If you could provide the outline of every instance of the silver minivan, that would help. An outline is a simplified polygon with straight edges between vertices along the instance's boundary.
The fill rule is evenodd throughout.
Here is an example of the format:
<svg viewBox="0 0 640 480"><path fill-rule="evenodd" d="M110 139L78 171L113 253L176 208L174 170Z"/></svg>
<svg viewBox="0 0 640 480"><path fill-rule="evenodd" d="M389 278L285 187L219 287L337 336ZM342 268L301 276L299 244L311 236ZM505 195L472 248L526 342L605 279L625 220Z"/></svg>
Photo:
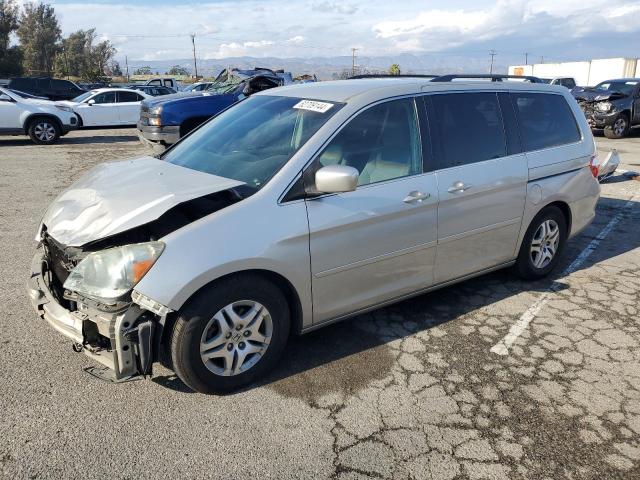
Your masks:
<svg viewBox="0 0 640 480"><path fill-rule="evenodd" d="M280 357L291 334L300 334L371 309L508 266L527 279L543 278L556 266L566 241L591 223L599 196L598 169L592 135L582 112L566 88L519 82L429 82L424 79L397 78L325 82L289 86L254 95L219 114L157 158L146 157L99 165L62 193L48 208L36 237L38 245L27 286L36 312L54 328L72 340L75 351L82 351L102 365L97 374L115 381L150 373L156 360L168 365L190 388L202 392L227 392L264 376Z"/></svg>

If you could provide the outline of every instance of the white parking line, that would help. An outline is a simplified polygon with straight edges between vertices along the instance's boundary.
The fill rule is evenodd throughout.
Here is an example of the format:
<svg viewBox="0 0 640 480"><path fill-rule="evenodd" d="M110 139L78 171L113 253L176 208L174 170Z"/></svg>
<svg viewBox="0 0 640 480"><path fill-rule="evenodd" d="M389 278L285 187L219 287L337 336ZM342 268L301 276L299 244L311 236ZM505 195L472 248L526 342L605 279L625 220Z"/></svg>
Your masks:
<svg viewBox="0 0 640 480"><path fill-rule="evenodd" d="M551 298L552 294L560 288L561 284L557 282L553 282L549 289L545 292L524 312L516 323L512 326L507 334L502 340L492 347L490 351L498 355L508 355L510 348L516 340L527 328L530 323ZM562 273L562 277L568 276L579 268L585 261L596 249L601 242L619 222L627 211L636 201L640 199L640 195L636 194L631 198L587 246L581 253Z"/></svg>

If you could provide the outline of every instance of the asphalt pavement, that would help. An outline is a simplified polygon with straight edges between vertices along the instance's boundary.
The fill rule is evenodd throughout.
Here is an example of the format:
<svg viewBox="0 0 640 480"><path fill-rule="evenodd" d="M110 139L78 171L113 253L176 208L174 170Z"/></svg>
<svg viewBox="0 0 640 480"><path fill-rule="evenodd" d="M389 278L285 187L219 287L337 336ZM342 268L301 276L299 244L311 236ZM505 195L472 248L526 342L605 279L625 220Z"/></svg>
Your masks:
<svg viewBox="0 0 640 480"><path fill-rule="evenodd" d="M604 184L594 223L570 243L554 277L536 282L522 282L508 271L500 271L369 313L295 339L275 372L258 385L228 396L207 396L191 392L169 371L158 366L152 379L116 384L105 383L82 371L93 362L71 350L71 343L49 328L32 310L24 287L35 245L33 238L46 206L59 192L94 164L147 153L131 129L73 132L54 146L35 146L27 138L0 138L0 474L4 478L287 478L502 479L640 479L640 182L619 174ZM631 138L615 141L596 136L599 152L616 147L622 156L621 171L640 171L640 131Z"/></svg>

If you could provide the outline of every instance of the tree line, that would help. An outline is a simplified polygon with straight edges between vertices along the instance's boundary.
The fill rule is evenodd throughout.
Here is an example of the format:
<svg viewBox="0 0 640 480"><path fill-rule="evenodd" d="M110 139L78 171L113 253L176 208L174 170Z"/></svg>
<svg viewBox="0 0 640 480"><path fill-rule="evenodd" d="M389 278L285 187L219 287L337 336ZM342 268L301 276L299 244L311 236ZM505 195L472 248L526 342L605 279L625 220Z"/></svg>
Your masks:
<svg viewBox="0 0 640 480"><path fill-rule="evenodd" d="M63 38L54 8L50 4L27 2L21 9L16 0L0 0L0 78L23 75L38 76L76 77L88 81L96 81L106 77L123 75L118 62L113 60L116 50L108 40L98 42L95 29L79 30ZM14 38L18 40L18 44L12 45Z"/></svg>

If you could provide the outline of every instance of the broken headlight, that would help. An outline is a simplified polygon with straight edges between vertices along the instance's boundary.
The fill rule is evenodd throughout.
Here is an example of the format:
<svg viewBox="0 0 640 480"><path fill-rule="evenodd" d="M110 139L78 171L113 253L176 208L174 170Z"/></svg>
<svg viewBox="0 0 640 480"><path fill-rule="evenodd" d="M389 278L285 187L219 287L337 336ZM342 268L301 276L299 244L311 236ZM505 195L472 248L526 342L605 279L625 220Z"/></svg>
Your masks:
<svg viewBox="0 0 640 480"><path fill-rule="evenodd" d="M164 250L164 242L148 242L107 249L89 254L72 270L64 284L64 288L108 304L113 304L120 297L132 289L147 273Z"/></svg>
<svg viewBox="0 0 640 480"><path fill-rule="evenodd" d="M597 110L601 112L608 112L612 109L613 105L609 102L599 102L601 103L597 103L596 106Z"/></svg>

